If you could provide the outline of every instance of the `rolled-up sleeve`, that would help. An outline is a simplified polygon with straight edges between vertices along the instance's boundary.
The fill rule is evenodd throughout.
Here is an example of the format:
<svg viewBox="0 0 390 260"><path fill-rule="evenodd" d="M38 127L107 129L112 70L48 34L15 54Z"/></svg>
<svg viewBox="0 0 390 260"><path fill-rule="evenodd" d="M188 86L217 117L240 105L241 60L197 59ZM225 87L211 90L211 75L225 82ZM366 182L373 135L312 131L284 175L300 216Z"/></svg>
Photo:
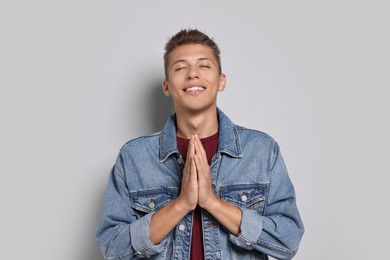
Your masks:
<svg viewBox="0 0 390 260"><path fill-rule="evenodd" d="M166 238L159 243L158 245L154 245L150 239L150 226L151 218L154 213L150 213L136 221L131 224L130 228L131 242L136 254L143 256L148 258L153 255L161 252L166 243Z"/></svg>
<svg viewBox="0 0 390 260"><path fill-rule="evenodd" d="M120 153L114 166L111 170L103 208L96 234L96 239L99 246L105 259L115 260L123 259L125 260L134 258L134 256L148 258L161 252L166 244L166 240L163 240L159 245L154 245L150 239L150 224L153 213L149 213L142 217L138 218L132 207L126 182L126 178L123 165L123 158Z"/></svg>
<svg viewBox="0 0 390 260"><path fill-rule="evenodd" d="M242 212L241 231L238 236L230 235L230 241L240 247L250 250L257 250L263 253L278 259L290 259L296 254L301 239L304 232L303 224L297 208L295 192L293 185L288 175L287 170L277 143L274 143L270 155L269 173L270 179L267 198L263 214L256 210L241 208Z"/></svg>
<svg viewBox="0 0 390 260"><path fill-rule="evenodd" d="M240 234L237 236L230 234L230 240L236 245L245 249L252 250L259 239L262 229L263 221L262 217L258 212L254 210L249 210L241 207L242 214L242 218L240 228Z"/></svg>

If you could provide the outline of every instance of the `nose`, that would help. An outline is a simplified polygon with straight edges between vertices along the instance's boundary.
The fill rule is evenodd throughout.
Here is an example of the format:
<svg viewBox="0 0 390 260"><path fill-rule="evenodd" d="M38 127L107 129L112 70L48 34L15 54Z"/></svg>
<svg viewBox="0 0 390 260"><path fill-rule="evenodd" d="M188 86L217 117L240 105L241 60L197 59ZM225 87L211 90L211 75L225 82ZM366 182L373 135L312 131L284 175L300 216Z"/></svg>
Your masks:
<svg viewBox="0 0 390 260"><path fill-rule="evenodd" d="M187 80L197 79L199 78L199 74L197 68L195 66L191 66L188 71L187 76Z"/></svg>

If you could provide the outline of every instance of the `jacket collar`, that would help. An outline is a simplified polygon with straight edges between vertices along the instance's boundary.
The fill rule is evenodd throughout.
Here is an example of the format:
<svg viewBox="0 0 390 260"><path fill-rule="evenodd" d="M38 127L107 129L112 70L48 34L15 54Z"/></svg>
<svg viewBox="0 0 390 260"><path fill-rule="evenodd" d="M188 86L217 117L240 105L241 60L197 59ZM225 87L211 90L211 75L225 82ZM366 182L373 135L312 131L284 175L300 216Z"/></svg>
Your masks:
<svg viewBox="0 0 390 260"><path fill-rule="evenodd" d="M219 132L218 149L217 153L224 153L234 157L238 158L242 156L242 151L238 134L236 127L226 115L217 107L217 111L219 123ZM161 133L159 141L159 145L160 149L159 154L160 158L160 162L164 162L169 156L175 153L179 153L177 146L176 139L176 114L172 114L168 119Z"/></svg>

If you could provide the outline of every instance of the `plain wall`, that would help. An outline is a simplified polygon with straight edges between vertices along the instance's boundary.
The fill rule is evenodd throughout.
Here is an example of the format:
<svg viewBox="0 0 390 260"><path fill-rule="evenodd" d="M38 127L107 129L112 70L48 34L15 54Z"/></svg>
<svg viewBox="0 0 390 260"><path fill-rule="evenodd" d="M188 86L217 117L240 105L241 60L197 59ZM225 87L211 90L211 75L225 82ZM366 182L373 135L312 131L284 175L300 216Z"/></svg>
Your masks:
<svg viewBox="0 0 390 260"><path fill-rule="evenodd" d="M296 259L383 259L387 256L389 225L389 135L390 7L388 1L165 1L46 1L11 1L0 3L0 84L1 88L0 103L1 126L0 143L0 223L1 259L102 260L95 241L95 233L110 170L122 145L133 137L158 131L173 110L170 100L163 95L160 86L163 76L162 54L166 39L182 28L198 28L214 38L222 50L222 65L228 81L225 91L219 94L218 105L235 123L267 132L278 141L297 192L298 204L306 230Z"/></svg>

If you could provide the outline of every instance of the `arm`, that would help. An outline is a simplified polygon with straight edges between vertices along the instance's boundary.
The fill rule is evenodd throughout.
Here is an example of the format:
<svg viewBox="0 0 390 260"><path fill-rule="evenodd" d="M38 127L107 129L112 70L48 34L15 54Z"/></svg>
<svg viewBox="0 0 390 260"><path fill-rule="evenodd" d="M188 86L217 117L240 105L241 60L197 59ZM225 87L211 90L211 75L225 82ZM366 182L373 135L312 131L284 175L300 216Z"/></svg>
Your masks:
<svg viewBox="0 0 390 260"><path fill-rule="evenodd" d="M212 199L209 200L207 204L202 204L201 207L208 211L212 215L226 228L230 231L229 232L236 236L240 233L240 228L242 217L242 213L241 209L225 201L214 195Z"/></svg>
<svg viewBox="0 0 390 260"><path fill-rule="evenodd" d="M217 219L219 223L220 223L232 233L232 234L237 235L240 233L240 227L242 216L241 209L229 203L224 201L220 198L213 192L211 182L210 170L207 159L206 153L198 136L196 135L192 137L192 141L195 148L195 162L197 173L199 189L199 200L198 202L200 207L206 210Z"/></svg>
<svg viewBox="0 0 390 260"><path fill-rule="evenodd" d="M198 200L198 187L195 163L194 158L195 153L193 143L190 142L187 155L186 164L183 170L182 182L180 196L154 214L150 226L150 238L153 243L156 244L160 243L179 222L183 217L196 207Z"/></svg>
<svg viewBox="0 0 390 260"><path fill-rule="evenodd" d="M290 259L296 254L302 236L304 231L304 227L297 208L294 188L289 177L278 145L275 142L271 152L269 172L270 176L269 189L264 210L264 214L260 215L256 210L242 209L243 215L241 226L241 234L237 237L230 235L230 240L235 244L243 248L250 250L254 249L278 259Z"/></svg>
<svg viewBox="0 0 390 260"><path fill-rule="evenodd" d="M303 225L295 202L295 194L293 186L288 176L287 171L282 157L279 151L278 145L274 142L270 157L270 165L269 169L270 179L269 190L264 213L262 216L258 211L244 208L239 208L221 199L213 193L211 185L210 173L205 155L200 141L195 141L196 155L196 164L198 176L199 188L199 205L215 217L223 226L229 230L231 242L238 246L248 250L257 250L278 259L291 259L295 254L304 231Z"/></svg>
<svg viewBox="0 0 390 260"><path fill-rule="evenodd" d="M165 239L168 234L187 213L195 208L197 204L197 185L195 165L191 154L194 154L193 149L190 145L189 150L188 162L183 171L182 187L180 195L174 200L156 212L147 214L143 217L139 218L132 208L126 181L126 174L124 168L124 161L126 157L122 149L113 168L110 173L109 181L103 209L96 235L96 239L105 258L111 258L120 257L124 259L132 259L138 256L149 258L152 256L161 252L165 244Z"/></svg>
<svg viewBox="0 0 390 260"><path fill-rule="evenodd" d="M190 210L186 209L182 202L181 202L179 197L158 211L154 214L151 220L150 227L150 240L155 244L159 244L180 221Z"/></svg>
<svg viewBox="0 0 390 260"><path fill-rule="evenodd" d="M162 251L164 243L157 245L153 245L149 238L149 226L153 213L147 214L139 219L131 206L124 168L123 149L117 159L116 163L110 173L109 181L104 203L103 210L97 230L96 239L105 258L112 258L121 256L121 259L128 260L140 255L144 257L149 257Z"/></svg>

